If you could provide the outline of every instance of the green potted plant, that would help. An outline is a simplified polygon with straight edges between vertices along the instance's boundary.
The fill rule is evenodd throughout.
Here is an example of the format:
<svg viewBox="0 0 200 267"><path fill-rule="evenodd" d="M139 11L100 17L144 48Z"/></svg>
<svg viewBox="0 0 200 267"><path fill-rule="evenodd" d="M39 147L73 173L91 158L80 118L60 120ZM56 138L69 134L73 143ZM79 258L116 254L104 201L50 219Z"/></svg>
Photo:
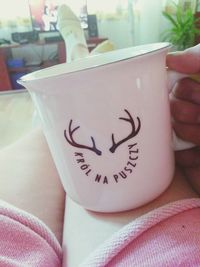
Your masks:
<svg viewBox="0 0 200 267"><path fill-rule="evenodd" d="M175 13L172 14L166 11L163 11L163 14L166 19L170 22L171 26L170 28L166 30L163 34L163 40L171 42L175 47L178 50L183 50L194 45L195 44L195 40L197 36L200 36L200 29L198 29L198 24L200 20L200 19L195 17L191 8L187 8L185 11L182 6L174 3L175 7Z"/></svg>

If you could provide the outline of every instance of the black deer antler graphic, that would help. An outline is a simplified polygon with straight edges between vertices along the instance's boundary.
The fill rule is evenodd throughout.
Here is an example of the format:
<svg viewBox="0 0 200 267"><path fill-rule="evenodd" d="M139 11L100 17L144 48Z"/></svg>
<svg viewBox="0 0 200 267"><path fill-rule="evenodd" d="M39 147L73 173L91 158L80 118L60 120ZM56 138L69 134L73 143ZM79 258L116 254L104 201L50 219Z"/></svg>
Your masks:
<svg viewBox="0 0 200 267"><path fill-rule="evenodd" d="M128 114L129 118L123 118L121 117L118 119L130 122L132 127L132 131L127 137L116 143L114 139L114 134L112 134L112 142L113 144L111 148L109 149L111 153L114 153L117 148L118 147L123 143L132 138L136 136L140 130L141 126L141 123L139 117L137 117L138 125L137 129L136 129L134 121L131 115L128 111L128 110L125 109L124 111Z"/></svg>
<svg viewBox="0 0 200 267"><path fill-rule="evenodd" d="M84 149L86 149L90 150L94 152L98 155L101 155L102 153L101 151L97 149L94 138L91 135L91 138L93 146L91 147L84 145L79 144L74 141L73 135L76 130L80 128L80 126L78 126L73 129L72 128L72 122L74 121L70 120L69 126L68 128L69 136L68 138L67 131L68 130L64 130L64 135L68 143L73 146L76 147Z"/></svg>

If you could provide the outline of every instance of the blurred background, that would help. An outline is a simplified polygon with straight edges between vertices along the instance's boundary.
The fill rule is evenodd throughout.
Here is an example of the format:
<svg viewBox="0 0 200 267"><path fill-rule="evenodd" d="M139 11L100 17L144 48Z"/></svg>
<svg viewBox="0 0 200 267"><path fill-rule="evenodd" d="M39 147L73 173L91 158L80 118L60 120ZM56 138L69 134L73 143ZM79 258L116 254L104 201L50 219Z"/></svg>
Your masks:
<svg viewBox="0 0 200 267"><path fill-rule="evenodd" d="M199 43L200 29L199 15L200 13L200 0L155 0L151 1L147 0L102 0L100 1L88 0L0 0L1 5L0 14L0 64L1 68L0 77L0 90L20 89L20 86L15 82L18 78L26 73L39 69L64 62L66 58L63 40L59 33L57 26L57 11L60 4L68 4L80 20L83 29L87 40L90 51L105 40L111 41L114 45L116 49L156 42L165 41L172 42L174 50L181 50Z"/></svg>
<svg viewBox="0 0 200 267"><path fill-rule="evenodd" d="M33 104L28 93L16 81L25 74L36 70L62 63L66 61L66 47L57 27L57 12L59 5L64 4L69 5L79 19L84 32L90 52L103 42L107 40L113 44L116 49L156 42L167 41L173 43L173 50L181 50L194 45L200 42L200 24L199 19L200 15L200 0L130 0L16 0L0 0L1 7L0 10L0 137L0 149L13 142L25 134L38 124L38 117Z"/></svg>

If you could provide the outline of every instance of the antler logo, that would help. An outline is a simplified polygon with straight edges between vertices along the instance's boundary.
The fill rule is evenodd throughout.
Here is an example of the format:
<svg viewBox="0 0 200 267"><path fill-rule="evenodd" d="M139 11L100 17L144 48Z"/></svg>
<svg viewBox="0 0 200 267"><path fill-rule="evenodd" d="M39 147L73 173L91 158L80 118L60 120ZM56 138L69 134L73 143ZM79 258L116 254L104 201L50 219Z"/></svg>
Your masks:
<svg viewBox="0 0 200 267"><path fill-rule="evenodd" d="M124 111L128 114L129 118L125 118L121 117L118 119L130 122L132 127L132 131L127 137L116 143L114 139L114 134L112 134L112 142L113 144L111 148L109 149L111 153L114 153L119 146L130 139L131 139L136 136L139 132L141 127L141 123L139 117L137 117L138 125L137 129L136 129L134 121L131 115L128 110L125 109Z"/></svg>
<svg viewBox="0 0 200 267"><path fill-rule="evenodd" d="M98 155L101 155L102 153L101 151L97 149L94 138L91 136L92 143L93 145L92 147L84 145L78 144L78 143L74 141L73 135L76 130L80 128L80 126L75 127L72 131L72 122L74 121L70 120L69 126L68 130L69 132L69 136L68 138L67 132L65 129L64 131L64 135L68 143L73 146L76 147L84 149L86 149L90 150L94 152Z"/></svg>
<svg viewBox="0 0 200 267"><path fill-rule="evenodd" d="M115 140L113 132L111 136L112 141L112 145L109 150L111 153L115 153L116 149L122 144L136 136L139 132L141 127L141 122L138 116L137 119L137 123L138 125L136 129L136 127L133 119L130 113L127 109L123 110L127 113L128 117L129 118L126 118L120 117L119 120L123 120L128 122L130 123L132 127L132 131L131 132L128 136L117 142ZM79 126L78 126L73 129L72 130L72 126L73 120L71 119L69 123L68 132L68 134L66 128L64 131L64 136L68 143L73 146L79 148L83 149L87 149L95 153L100 156L102 155L102 151L98 149L97 149L95 141L93 137L91 135L92 146L89 146L77 143L74 139L73 136L74 132L78 130L81 127ZM69 133L69 137L68 135Z"/></svg>
<svg viewBox="0 0 200 267"><path fill-rule="evenodd" d="M76 151L74 154L75 160L78 165L80 169L84 174L86 176L90 178L97 183L109 184L111 182L117 183L125 179L134 172L137 164L139 150L137 147L137 142L129 142L128 147L127 162L117 170L113 170L112 173L107 173L107 170L100 170L94 169L89 161L82 152ZM113 133L111 135L111 147L109 148L109 152L114 153L120 145L132 139L137 136L141 128L141 122L139 117L136 117L137 121L137 124L135 124L134 120L130 113L127 109L123 109L127 115L127 117L119 117L119 119L124 121L130 123L131 127L131 131L129 135L122 139L116 142L115 137ZM79 143L80 142L75 141L74 134L81 126L72 126L73 120L71 119L69 123L68 129L64 129L64 136L66 140L71 146L82 149L86 149L91 151L95 153L96 155L100 156L102 155L102 151L98 149L95 140L93 136L90 136L91 140L91 145L87 145ZM106 174L101 173L106 171Z"/></svg>

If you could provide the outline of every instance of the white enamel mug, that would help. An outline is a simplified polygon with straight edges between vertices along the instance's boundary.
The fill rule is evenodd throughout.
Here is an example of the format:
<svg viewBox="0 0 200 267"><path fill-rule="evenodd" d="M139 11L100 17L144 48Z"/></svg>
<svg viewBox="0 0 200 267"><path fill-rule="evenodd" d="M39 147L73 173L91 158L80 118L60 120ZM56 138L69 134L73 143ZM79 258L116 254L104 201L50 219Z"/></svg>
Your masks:
<svg viewBox="0 0 200 267"><path fill-rule="evenodd" d="M43 129L63 185L68 195L75 201L87 209L102 212L117 212L132 209L142 205L156 198L168 187L172 180L174 171L174 152L172 142L171 122L167 84L167 74L165 62L170 43L156 43L141 46L118 50L78 60L69 64L62 64L26 75L18 81L28 89L41 117ZM183 143L180 148L184 148L188 145Z"/></svg>

